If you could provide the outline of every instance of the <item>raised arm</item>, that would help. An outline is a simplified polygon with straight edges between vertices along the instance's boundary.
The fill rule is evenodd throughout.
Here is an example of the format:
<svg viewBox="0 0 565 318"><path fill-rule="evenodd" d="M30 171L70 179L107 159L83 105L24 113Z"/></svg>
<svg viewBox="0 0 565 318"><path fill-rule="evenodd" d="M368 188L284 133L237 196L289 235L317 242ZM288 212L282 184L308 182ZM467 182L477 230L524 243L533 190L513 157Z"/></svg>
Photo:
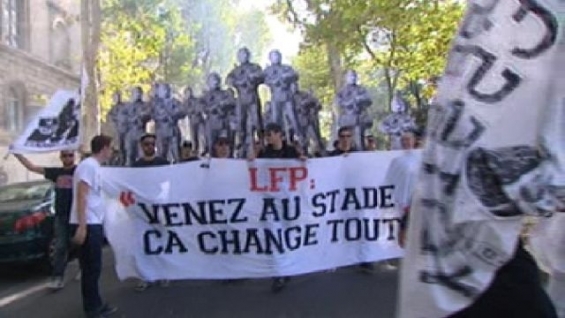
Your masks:
<svg viewBox="0 0 565 318"><path fill-rule="evenodd" d="M37 166L32 163L26 158L23 155L19 154L14 154L14 155L19 162L28 170L35 173L45 175L45 171L44 167Z"/></svg>

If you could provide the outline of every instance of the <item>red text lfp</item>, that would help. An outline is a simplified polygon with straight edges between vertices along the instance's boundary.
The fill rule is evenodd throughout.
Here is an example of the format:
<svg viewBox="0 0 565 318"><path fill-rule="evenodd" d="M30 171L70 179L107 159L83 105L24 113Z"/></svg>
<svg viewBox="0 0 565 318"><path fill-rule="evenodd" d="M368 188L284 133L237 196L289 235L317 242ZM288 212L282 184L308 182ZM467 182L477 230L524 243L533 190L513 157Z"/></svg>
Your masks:
<svg viewBox="0 0 565 318"><path fill-rule="evenodd" d="M272 167L268 169L268 176L269 180L268 184L258 185L258 168L249 168L251 187L251 191L258 192L276 192L281 190L279 185L287 178L290 186L288 190L293 191L297 190L298 183L305 180L308 175L308 170L304 167Z"/></svg>

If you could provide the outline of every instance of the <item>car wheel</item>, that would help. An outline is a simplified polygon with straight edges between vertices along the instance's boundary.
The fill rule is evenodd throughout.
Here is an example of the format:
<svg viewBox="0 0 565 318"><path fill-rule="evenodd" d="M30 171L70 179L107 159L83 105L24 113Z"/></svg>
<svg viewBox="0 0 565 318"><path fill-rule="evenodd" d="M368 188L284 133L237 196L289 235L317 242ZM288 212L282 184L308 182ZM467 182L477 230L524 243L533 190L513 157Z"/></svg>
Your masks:
<svg viewBox="0 0 565 318"><path fill-rule="evenodd" d="M40 264L39 265L43 273L44 272L50 275L52 272L54 265L55 254L56 246L57 242L55 237L54 237L50 239L48 244L47 244L45 256L40 260Z"/></svg>

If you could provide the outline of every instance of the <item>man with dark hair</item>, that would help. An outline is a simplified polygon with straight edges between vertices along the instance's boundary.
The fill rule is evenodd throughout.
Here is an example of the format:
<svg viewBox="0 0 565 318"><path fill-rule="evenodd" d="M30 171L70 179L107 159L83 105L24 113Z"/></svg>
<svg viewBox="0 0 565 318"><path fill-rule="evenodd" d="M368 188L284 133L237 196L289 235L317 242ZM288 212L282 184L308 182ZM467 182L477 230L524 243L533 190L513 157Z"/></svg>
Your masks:
<svg viewBox="0 0 565 318"><path fill-rule="evenodd" d="M181 144L180 151L180 162L198 161L199 159L197 155L195 155L193 147L193 143L189 141L185 141Z"/></svg>
<svg viewBox="0 0 565 318"><path fill-rule="evenodd" d="M73 193L73 175L76 169L75 158L75 152L70 150L62 150L59 156L63 167L46 167L36 166L21 154L14 154L20 163L28 170L35 173L40 174L55 184L55 216L54 220L55 242L56 242L51 279L49 284L49 288L58 290L64 288L64 276L68 260L70 235L69 226L69 217L71 208Z"/></svg>
<svg viewBox="0 0 565 318"><path fill-rule="evenodd" d="M369 135L365 137L365 142L366 150L369 151L376 151L377 149L377 142L376 138L372 135Z"/></svg>
<svg viewBox="0 0 565 318"><path fill-rule="evenodd" d="M306 157L302 156L297 150L295 146L290 145L283 139L282 128L281 126L275 123L269 123L265 128L265 136L267 144L263 149L261 149L257 155L257 158L285 159L306 159Z"/></svg>
<svg viewBox="0 0 565 318"><path fill-rule="evenodd" d="M213 158L231 158L230 140L227 134L220 134L213 144L212 153L213 154L211 154Z"/></svg>
<svg viewBox="0 0 565 318"><path fill-rule="evenodd" d="M328 153L328 156L346 155L352 152L356 152L357 151L354 146L353 141L353 130L351 127L345 126L339 128L338 133L338 138L337 143L335 149Z"/></svg>
<svg viewBox="0 0 565 318"><path fill-rule="evenodd" d="M286 143L283 138L282 127L275 123L268 123L265 128L265 136L267 145L257 153L257 158L268 159L295 159L306 160L307 158L299 153L296 148ZM275 277L271 287L272 292L278 292L282 290L290 279L290 277ZM249 159L253 160L255 158L251 157Z"/></svg>
<svg viewBox="0 0 565 318"><path fill-rule="evenodd" d="M170 164L168 160L157 155L156 152L156 136L153 134L145 134L140 138L140 142L142 151L142 157L136 160L132 165L132 167L140 167L157 166L166 165Z"/></svg>
<svg viewBox="0 0 565 318"><path fill-rule="evenodd" d="M157 155L156 152L156 136L153 134L145 134L140 138L140 142L142 153L142 157L133 162L132 167L136 167L141 168L145 167L160 166L168 165L171 163L164 158ZM153 282L146 281L141 279L136 286L135 290L140 292L145 290L153 284ZM163 286L168 286L169 282L168 280L163 280L158 282Z"/></svg>
<svg viewBox="0 0 565 318"><path fill-rule="evenodd" d="M106 162L112 157L111 138L103 135L97 135L90 142L91 155L77 166L73 179L73 187L75 191L70 216L70 223L74 234L73 243L80 246L79 255L79 260L81 271L81 285L83 309L88 317L107 317L118 309L103 303L99 291L99 280L102 268L102 248L104 240L103 224L105 213L105 207L101 188L99 172L102 164Z"/></svg>

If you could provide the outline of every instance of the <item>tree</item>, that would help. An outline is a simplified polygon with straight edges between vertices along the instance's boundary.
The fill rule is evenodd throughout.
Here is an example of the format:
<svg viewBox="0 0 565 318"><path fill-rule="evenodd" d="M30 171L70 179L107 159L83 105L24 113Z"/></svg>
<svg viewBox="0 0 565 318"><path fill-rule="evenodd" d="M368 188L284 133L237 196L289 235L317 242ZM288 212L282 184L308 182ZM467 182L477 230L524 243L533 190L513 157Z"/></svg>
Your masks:
<svg viewBox="0 0 565 318"><path fill-rule="evenodd" d="M146 92L153 81L162 81L178 85L185 85L195 81L198 73L192 66L191 62L195 53L192 40L185 30L180 8L174 2L168 1L140 0L106 0L103 7L104 17L102 24L102 44L99 63L100 75L103 84L100 96L103 116L111 106L111 97L115 91L136 86L142 86ZM128 91L122 97L127 97Z"/></svg>
<svg viewBox="0 0 565 318"><path fill-rule="evenodd" d="M404 87L413 81L426 80L440 73L443 68L451 40L463 11L463 6L459 1L443 0L428 1L414 0L278 0L272 10L303 32L306 41L327 51L329 64L334 80L334 87L339 87L344 67L363 65L373 72L378 69L382 70L382 75L387 87L389 104L396 89ZM428 88L426 95L431 93ZM363 63L368 60L371 64Z"/></svg>
<svg viewBox="0 0 565 318"><path fill-rule="evenodd" d="M83 60L82 77L87 79L87 83L86 87L81 87L82 103L82 121L83 125L82 144L89 144L88 141L100 131L99 120L100 113L97 94L98 86L98 74L96 66L101 34L101 9L99 0L81 0L81 35L83 55Z"/></svg>

